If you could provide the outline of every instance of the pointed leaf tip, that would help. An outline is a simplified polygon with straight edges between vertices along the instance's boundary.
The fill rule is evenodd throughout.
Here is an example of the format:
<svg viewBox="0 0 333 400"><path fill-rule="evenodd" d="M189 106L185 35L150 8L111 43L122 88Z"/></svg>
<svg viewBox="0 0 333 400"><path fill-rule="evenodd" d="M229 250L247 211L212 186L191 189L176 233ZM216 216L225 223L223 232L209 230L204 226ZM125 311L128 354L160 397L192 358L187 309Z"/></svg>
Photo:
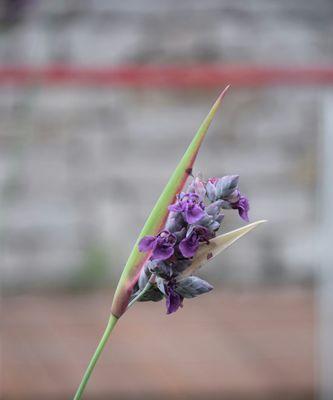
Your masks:
<svg viewBox="0 0 333 400"><path fill-rule="evenodd" d="M215 257L220 253L225 250L243 236L248 233L261 224L268 221L264 220L260 220L253 223L249 224L245 226L229 232L218 236L210 240L208 245L204 244L200 246L192 263L190 267L186 269L182 275L182 277L191 275L200 268L206 263Z"/></svg>
<svg viewBox="0 0 333 400"><path fill-rule="evenodd" d="M222 91L219 96L217 100L220 101L222 100L229 89L230 89L231 85L230 84L226 86Z"/></svg>

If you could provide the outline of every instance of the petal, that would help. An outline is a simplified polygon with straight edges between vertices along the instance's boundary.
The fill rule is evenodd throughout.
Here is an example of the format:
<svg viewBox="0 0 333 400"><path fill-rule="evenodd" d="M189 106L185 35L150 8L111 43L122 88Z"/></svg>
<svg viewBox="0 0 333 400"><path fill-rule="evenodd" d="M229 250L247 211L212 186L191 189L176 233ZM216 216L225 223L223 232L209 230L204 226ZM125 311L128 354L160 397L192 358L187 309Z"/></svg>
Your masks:
<svg viewBox="0 0 333 400"><path fill-rule="evenodd" d="M182 303L183 299L180 295L172 290L171 290L168 295L166 299L167 314L170 314L177 311L179 307L182 307Z"/></svg>
<svg viewBox="0 0 333 400"><path fill-rule="evenodd" d="M244 220L248 222L249 220L248 213L250 206L249 208L249 203L247 198L245 196L241 196L241 197L238 203L238 210L240 217Z"/></svg>
<svg viewBox="0 0 333 400"><path fill-rule="evenodd" d="M249 222L248 210L247 210L243 208L239 207L238 209L239 215L241 218L247 222Z"/></svg>
<svg viewBox="0 0 333 400"><path fill-rule="evenodd" d="M174 248L172 247L160 246L156 246L152 254L151 259L154 260L165 260L171 257L174 253Z"/></svg>
<svg viewBox="0 0 333 400"><path fill-rule="evenodd" d="M179 249L183 256L187 258L190 258L194 256L199 246L199 241L192 242L194 241L190 239L192 238L190 237L182 240L179 245Z"/></svg>
<svg viewBox="0 0 333 400"><path fill-rule="evenodd" d="M154 236L144 236L140 241L138 245L139 251L142 252L146 252L153 249L156 241L156 237Z"/></svg>
<svg viewBox="0 0 333 400"><path fill-rule="evenodd" d="M196 205L192 206L194 207L189 207L185 212L185 217L186 221L190 224L193 224L201 219L205 214L203 210L200 206Z"/></svg>

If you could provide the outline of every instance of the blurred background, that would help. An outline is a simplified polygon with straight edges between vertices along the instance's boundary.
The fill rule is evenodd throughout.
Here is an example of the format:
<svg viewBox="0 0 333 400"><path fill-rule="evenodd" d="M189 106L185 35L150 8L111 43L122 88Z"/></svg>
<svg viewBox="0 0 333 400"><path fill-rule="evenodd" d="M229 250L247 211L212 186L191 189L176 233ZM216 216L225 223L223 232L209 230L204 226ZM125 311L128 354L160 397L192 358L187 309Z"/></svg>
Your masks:
<svg viewBox="0 0 333 400"><path fill-rule="evenodd" d="M251 199L251 221L264 218L270 220L206 267L200 274L216 287L211 294L194 299L175 315L165 316L164 303L138 304L121 321L89 384L86 397L92 399L211 399L332 399L333 347L332 219L333 123L333 3L329 0L251 0L190 0L96 1L2 0L0 4L0 210L2 313L1 399L71 399L106 322L114 289L133 243L166 181L217 95L228 83L232 85L202 147L194 169L206 177L239 173L241 190ZM226 214L225 231L242 225L234 215Z"/></svg>

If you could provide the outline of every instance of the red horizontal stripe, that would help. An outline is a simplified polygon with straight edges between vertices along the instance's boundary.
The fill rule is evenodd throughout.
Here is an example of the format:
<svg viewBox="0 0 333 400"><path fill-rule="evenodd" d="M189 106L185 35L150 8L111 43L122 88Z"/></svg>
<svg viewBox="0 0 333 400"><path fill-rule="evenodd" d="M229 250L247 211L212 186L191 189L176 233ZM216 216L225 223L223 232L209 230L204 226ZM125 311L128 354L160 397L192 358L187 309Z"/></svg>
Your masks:
<svg viewBox="0 0 333 400"><path fill-rule="evenodd" d="M288 85L316 85L333 84L333 66L325 67L276 67L212 65L166 66L151 65L141 66L137 65L99 68L94 68L60 65L40 67L22 66L17 67L5 66L0 66L0 85L15 85L19 86L32 85L46 85L109 86L132 87L173 87L177 88L196 87L214 87L229 84L242 87L251 86Z"/></svg>

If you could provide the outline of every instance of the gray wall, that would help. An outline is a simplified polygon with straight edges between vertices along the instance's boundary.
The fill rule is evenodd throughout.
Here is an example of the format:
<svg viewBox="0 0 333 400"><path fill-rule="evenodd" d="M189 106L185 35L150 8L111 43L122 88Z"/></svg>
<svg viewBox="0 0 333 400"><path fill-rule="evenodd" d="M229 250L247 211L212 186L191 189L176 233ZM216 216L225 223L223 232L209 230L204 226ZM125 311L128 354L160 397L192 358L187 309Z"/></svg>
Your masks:
<svg viewBox="0 0 333 400"><path fill-rule="evenodd" d="M43 87L18 88L2 86L0 90L0 127L1 249L0 262L6 287L60 284L96 284L107 276L116 281L142 224L172 170L220 89L160 90L107 88ZM10 22L3 11L0 51L1 63L41 65L59 61L88 66L99 66L133 63L185 63L196 62L245 63L273 65L324 65L332 61L333 6L330 1L231 1L150 1L136 2L97 1L93 2L29 1L20 15ZM251 200L251 219L267 218L270 223L249 236L207 268L205 276L218 275L214 282L247 283L307 281L316 275L316 260L313 241L316 224L317 145L321 132L323 87L282 86L257 89L232 89L212 127L198 159L196 170L207 176L237 173L241 175L241 187ZM242 221L227 213L225 229L239 226Z"/></svg>

